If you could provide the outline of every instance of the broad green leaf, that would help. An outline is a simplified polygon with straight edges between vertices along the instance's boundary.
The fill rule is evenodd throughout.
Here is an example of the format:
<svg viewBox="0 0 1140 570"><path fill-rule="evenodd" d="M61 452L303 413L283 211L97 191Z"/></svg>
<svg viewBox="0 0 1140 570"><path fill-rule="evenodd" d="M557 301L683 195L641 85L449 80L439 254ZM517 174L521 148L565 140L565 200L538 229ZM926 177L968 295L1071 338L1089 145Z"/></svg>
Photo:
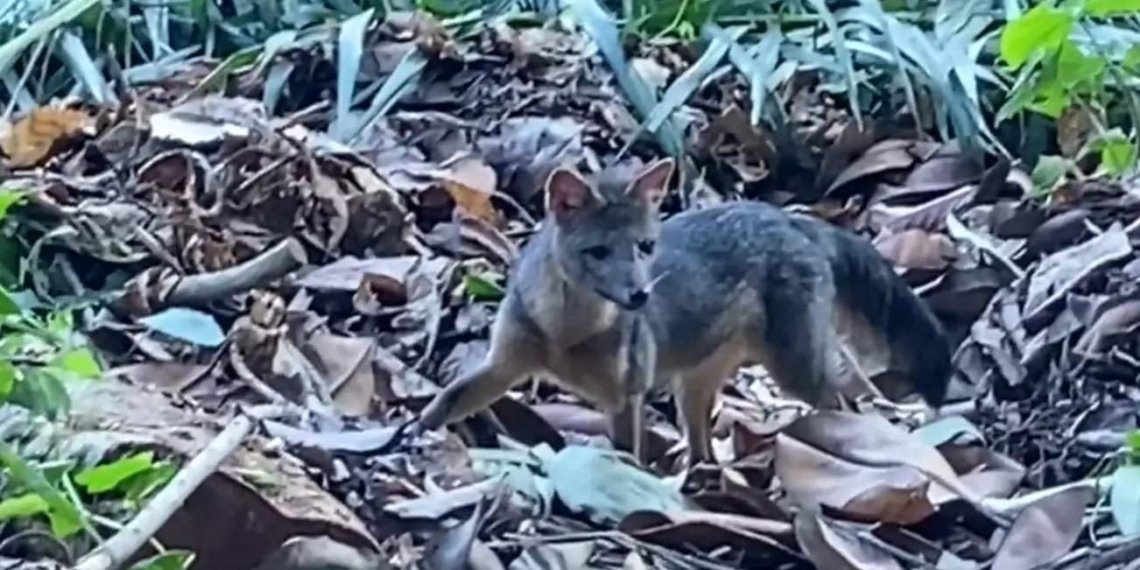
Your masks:
<svg viewBox="0 0 1140 570"><path fill-rule="evenodd" d="M178 471L178 466L169 462L161 461L155 463L150 469L127 480L122 489L125 493L127 501L137 504L144 502L171 481Z"/></svg>
<svg viewBox="0 0 1140 570"><path fill-rule="evenodd" d="M129 570L184 570L190 568L196 557L193 552L181 550L170 550L164 553L142 560L129 567Z"/></svg>
<svg viewBox="0 0 1140 570"><path fill-rule="evenodd" d="M477 300L498 300L504 297L504 289L496 283L487 277L481 275L471 274L464 275L464 286L468 294Z"/></svg>
<svg viewBox="0 0 1140 570"><path fill-rule="evenodd" d="M1043 192L1050 190L1069 170L1071 162L1064 157L1055 155L1042 155L1038 160L1031 174L1031 179L1036 189Z"/></svg>
<svg viewBox="0 0 1140 570"><path fill-rule="evenodd" d="M25 197L26 193L20 189L5 187L0 189L0 220L5 218L10 208L18 203Z"/></svg>
<svg viewBox="0 0 1140 570"><path fill-rule="evenodd" d="M40 496L48 505L47 514L53 534L59 538L67 538L85 527L80 511L57 489L48 482L40 471L23 460L9 444L0 443L0 461L14 480L24 487Z"/></svg>
<svg viewBox="0 0 1140 570"><path fill-rule="evenodd" d="M154 464L153 452L147 451L119 459L111 463L86 469L75 476L75 482L85 487L89 493L98 494L118 489L123 482L131 477L144 472L152 468Z"/></svg>
<svg viewBox="0 0 1140 570"><path fill-rule="evenodd" d="M49 509L48 503L38 493L29 493L19 496L13 497L0 501L0 521L5 521L14 519L25 518L34 515L46 513Z"/></svg>
<svg viewBox="0 0 1140 570"><path fill-rule="evenodd" d="M11 393L17 379L17 371L13 364L5 360L0 360L0 402L4 402Z"/></svg>
<svg viewBox="0 0 1140 570"><path fill-rule="evenodd" d="M1136 148L1127 138L1120 136L1106 139L1100 144L1101 164L1110 175L1118 176L1124 174L1134 166L1136 161Z"/></svg>
<svg viewBox="0 0 1140 570"><path fill-rule="evenodd" d="M1126 436L1126 444L1132 453L1140 454L1140 430L1132 430Z"/></svg>
<svg viewBox="0 0 1140 570"><path fill-rule="evenodd" d="M21 311L19 306L8 291L2 286L0 286L0 315L10 315L19 314Z"/></svg>
<svg viewBox="0 0 1140 570"><path fill-rule="evenodd" d="M52 365L84 378L97 378L101 376L102 372L100 365L91 351L85 348L75 348L62 353L53 360Z"/></svg>
<svg viewBox="0 0 1140 570"><path fill-rule="evenodd" d="M173 307L156 314L140 319L139 322L152 330L177 339L208 348L215 348L221 345L225 339L225 334L212 316L197 310L180 307Z"/></svg>
<svg viewBox="0 0 1140 570"><path fill-rule="evenodd" d="M1068 37L1074 21L1070 14L1043 4L1039 4L1027 12L1020 18L1008 24L1002 32L1000 43L1000 53L1003 60L1015 69L1023 65L1036 50L1057 50Z"/></svg>
<svg viewBox="0 0 1140 570"><path fill-rule="evenodd" d="M1085 12L1091 15L1100 17L1126 15L1134 15L1140 13L1140 0L1085 0L1084 5Z"/></svg>
<svg viewBox="0 0 1140 570"><path fill-rule="evenodd" d="M1107 66L1107 62L1103 57L1086 55L1077 45L1067 39L1061 46L1056 62L1056 81L1065 88L1071 89L1083 83L1092 81L1103 73Z"/></svg>
<svg viewBox="0 0 1140 570"><path fill-rule="evenodd" d="M1140 535L1140 465L1126 465L1121 467L1114 473L1110 496L1110 504L1113 517L1125 538Z"/></svg>
<svg viewBox="0 0 1140 570"><path fill-rule="evenodd" d="M338 62L335 116L332 135L338 142L345 142L351 130L350 119L351 107L355 93L355 85L359 71L364 42L364 35L373 16L373 10L369 9L348 19L341 24L338 40L337 58Z"/></svg>

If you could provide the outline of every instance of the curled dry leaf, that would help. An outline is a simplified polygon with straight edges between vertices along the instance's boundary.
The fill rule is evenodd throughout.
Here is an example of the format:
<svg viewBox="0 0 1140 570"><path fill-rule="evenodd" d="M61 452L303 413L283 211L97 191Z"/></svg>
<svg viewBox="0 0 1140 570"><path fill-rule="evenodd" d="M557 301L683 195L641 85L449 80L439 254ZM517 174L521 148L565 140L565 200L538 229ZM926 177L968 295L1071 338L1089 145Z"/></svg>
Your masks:
<svg viewBox="0 0 1140 570"><path fill-rule="evenodd" d="M842 458L780 433L777 437L775 471L791 500L802 508L814 508L820 505L828 506L860 520L911 524L921 521L934 512L934 507L925 496L931 481L919 471L907 465L873 466Z"/></svg>
<svg viewBox="0 0 1140 570"><path fill-rule="evenodd" d="M836 570L902 570L902 566L886 551L850 528L842 528L835 525L816 512L802 509L796 516L794 526L797 540L807 556L819 569Z"/></svg>
<svg viewBox="0 0 1140 570"><path fill-rule="evenodd" d="M446 190L459 207L469 215L479 219L494 227L502 227L503 217L495 208L491 200L497 189L497 176L494 170L478 157L467 156L457 159L436 174L437 179L443 184Z"/></svg>
<svg viewBox="0 0 1140 570"><path fill-rule="evenodd" d="M958 493L973 505L979 503L976 495L962 485L952 467L935 448L924 443L919 437L905 431L879 416L829 410L820 410L801 418L789 425L781 435L791 438L848 462L871 467L890 468L904 465L912 467L939 483Z"/></svg>
<svg viewBox="0 0 1140 570"><path fill-rule="evenodd" d="M1020 512L1009 529L993 562L992 568L1004 570L1030 570L1057 560L1071 549L1082 528L1085 508L1094 498L1095 492L1090 486L1079 486L1066 489L1060 492L1047 495L1030 505Z"/></svg>

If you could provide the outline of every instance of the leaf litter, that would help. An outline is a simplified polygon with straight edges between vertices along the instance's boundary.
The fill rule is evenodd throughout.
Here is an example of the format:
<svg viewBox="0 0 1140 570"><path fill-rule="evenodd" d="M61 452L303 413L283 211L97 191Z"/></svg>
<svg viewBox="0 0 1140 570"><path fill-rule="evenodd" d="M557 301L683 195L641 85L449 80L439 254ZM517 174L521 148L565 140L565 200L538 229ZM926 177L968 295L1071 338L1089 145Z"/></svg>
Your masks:
<svg viewBox="0 0 1140 570"><path fill-rule="evenodd" d="M745 61L731 33L717 37L703 57L666 46L640 45L625 61L591 2L578 2L586 34L557 23L535 28L502 21L461 38L424 15L372 23L368 14L341 28L340 43L359 46L325 82L339 94L334 109L312 111L298 93L282 90L268 109L260 95L271 86L257 74L240 75L240 96L200 95L193 74L158 91L137 91L119 108L60 104L21 117L3 138L7 185L27 196L13 207L37 292L45 298L96 296L107 301L84 324L110 368L105 391L151 409L146 415L101 409L94 396L82 409L93 420L185 459L197 451L207 431L186 410L221 427L237 406L271 402L291 412L263 423L238 460L204 485L160 538L182 543L186 530L214 525L222 505L249 505L251 524L226 527L193 542L200 564L232 569L338 558L348 567L451 568L903 568L1075 568L1136 546L1140 514L1136 468L1140 361L1136 190L1098 179L1053 178L1048 200L1032 195L1031 173L1004 159L983 169L956 144L914 140L880 127L873 116L853 120L804 69L783 75L778 89L756 89L734 71L715 73L720 60ZM720 470L685 472L681 432L666 406L651 411L650 463L643 469L611 447L601 415L551 386L528 382L483 413L442 433L413 435L403 429L432 394L481 358L511 262L542 216L541 180L558 164L634 164L680 144L690 151L708 191L688 202L762 198L865 234L943 319L957 347L952 402L938 419L913 415L901 404L802 416L802 407L779 396L761 368L742 370L723 390L714 430ZM744 110L765 99L788 112L796 129L781 140ZM347 113L357 74L388 75L365 114ZM6 422L5 434L30 436L30 419ZM171 435L184 428L196 434L192 445ZM747 61L763 77L775 63ZM889 354L861 354L869 362L889 362ZM327 57L296 50L277 58ZM636 91L632 108L614 94Z"/></svg>

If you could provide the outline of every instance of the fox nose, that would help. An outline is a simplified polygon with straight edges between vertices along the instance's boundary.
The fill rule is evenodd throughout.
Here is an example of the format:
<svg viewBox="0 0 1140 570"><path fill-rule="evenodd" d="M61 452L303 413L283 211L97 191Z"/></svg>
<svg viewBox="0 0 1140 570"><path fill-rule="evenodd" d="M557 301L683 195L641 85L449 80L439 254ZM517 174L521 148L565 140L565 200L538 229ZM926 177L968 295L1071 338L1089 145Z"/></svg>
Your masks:
<svg viewBox="0 0 1140 570"><path fill-rule="evenodd" d="M629 298L629 308L634 309L641 308L647 301L649 297L649 293L644 290L639 290L632 293Z"/></svg>

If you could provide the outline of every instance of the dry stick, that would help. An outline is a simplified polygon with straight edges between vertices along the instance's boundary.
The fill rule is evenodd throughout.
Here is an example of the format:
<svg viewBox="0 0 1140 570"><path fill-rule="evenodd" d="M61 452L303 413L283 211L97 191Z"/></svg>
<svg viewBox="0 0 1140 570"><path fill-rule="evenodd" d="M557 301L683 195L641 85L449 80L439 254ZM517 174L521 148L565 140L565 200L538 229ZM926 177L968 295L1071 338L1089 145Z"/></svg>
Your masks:
<svg viewBox="0 0 1140 570"><path fill-rule="evenodd" d="M308 259L300 242L293 238L288 238L257 256L239 265L218 271L187 276L182 279L165 300L166 305L202 306L212 301L262 286L274 280L285 276L304 265Z"/></svg>
<svg viewBox="0 0 1140 570"><path fill-rule="evenodd" d="M178 473L122 530L80 560L72 570L111 570L122 565L151 538L184 503L206 478L215 472L221 464L241 443L252 430L258 420L286 415L286 410L278 406L256 406L239 415L186 465Z"/></svg>

